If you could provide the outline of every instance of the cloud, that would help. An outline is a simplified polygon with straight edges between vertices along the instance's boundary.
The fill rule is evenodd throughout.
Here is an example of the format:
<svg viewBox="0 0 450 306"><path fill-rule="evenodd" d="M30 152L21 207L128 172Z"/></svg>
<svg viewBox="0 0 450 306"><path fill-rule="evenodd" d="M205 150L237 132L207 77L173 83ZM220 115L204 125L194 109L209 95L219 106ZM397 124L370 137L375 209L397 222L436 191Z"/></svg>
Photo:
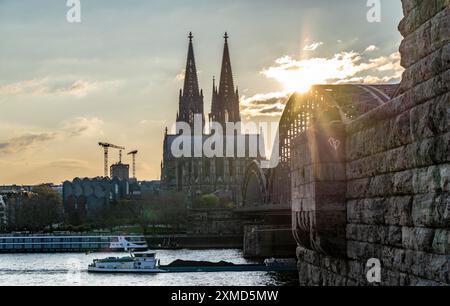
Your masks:
<svg viewBox="0 0 450 306"><path fill-rule="evenodd" d="M0 144L0 153L7 154L11 154L18 153L36 145L56 139L58 135L57 133L42 133L38 134L24 134L20 136L12 138L7 141Z"/></svg>
<svg viewBox="0 0 450 306"><path fill-rule="evenodd" d="M25 94L36 95L41 94L48 91L47 83L49 79L43 78L45 79L38 79L26 80L13 83L4 85L0 85L0 95L12 95Z"/></svg>
<svg viewBox="0 0 450 306"><path fill-rule="evenodd" d="M321 42L313 42L307 45L302 49L305 51L314 51L325 43Z"/></svg>
<svg viewBox="0 0 450 306"><path fill-rule="evenodd" d="M62 87L59 91L60 94L65 95L79 97L84 97L89 93L99 88L99 84L95 82L91 83L83 80L80 80L76 81L67 87L63 88Z"/></svg>
<svg viewBox="0 0 450 306"><path fill-rule="evenodd" d="M166 121L164 120L158 120L148 119L144 119L138 122L140 123L138 124L143 125L162 125L166 124Z"/></svg>
<svg viewBox="0 0 450 306"><path fill-rule="evenodd" d="M183 81L185 77L185 69L183 69L180 73L176 75L175 79L178 81Z"/></svg>
<svg viewBox="0 0 450 306"><path fill-rule="evenodd" d="M62 127L53 132L26 133L9 139L3 142L0 142L0 154L16 154L31 149L33 149L48 142L56 140L62 140L75 137L95 137L104 134L100 127L104 124L102 120L96 117L88 118L90 117L79 117L63 122Z"/></svg>
<svg viewBox="0 0 450 306"><path fill-rule="evenodd" d="M251 97L242 97L241 102L243 115L249 117L268 116L280 116L288 98L293 92L306 92L313 84L336 84L359 83L371 84L378 83L390 83L399 82L404 70L400 63L400 56L399 52L395 52L387 56L373 57L368 56L365 52L346 51L342 51L330 57L314 57L298 60L288 56L284 56L276 59L274 65L261 71L265 77L276 81L283 87L283 91L261 94L257 94ZM366 49L372 50L374 46L370 46Z"/></svg>
<svg viewBox="0 0 450 306"><path fill-rule="evenodd" d="M370 52L378 50L378 47L374 45L371 45L367 47L364 52Z"/></svg>
<svg viewBox="0 0 450 306"><path fill-rule="evenodd" d="M364 59L360 53L353 51L342 51L329 58L313 58L296 60L288 56L283 57L276 60L276 65L262 71L262 74L269 78L274 79L284 86L284 90L289 92L304 91L314 84L334 84L358 80L365 83L369 82L374 79L382 79L390 82L399 81L403 69L400 65L400 56L397 52L390 55L371 59Z"/></svg>
<svg viewBox="0 0 450 306"><path fill-rule="evenodd" d="M70 96L78 98L82 98L95 91L101 90L101 89L118 87L121 81L89 81L80 79L64 81L46 78L26 80L4 85L0 85L0 95L20 95L43 96L53 95L62 96Z"/></svg>
<svg viewBox="0 0 450 306"><path fill-rule="evenodd" d="M64 122L62 132L71 137L78 137L82 136L89 137L95 137L103 134L102 128L104 124L102 120L96 117L77 117L75 118Z"/></svg>
<svg viewBox="0 0 450 306"><path fill-rule="evenodd" d="M273 92L269 93L263 94L258 94L251 97L242 96L241 101L241 112L243 116L251 117L264 116L279 116L282 112L287 101L289 97L289 93L283 92Z"/></svg>

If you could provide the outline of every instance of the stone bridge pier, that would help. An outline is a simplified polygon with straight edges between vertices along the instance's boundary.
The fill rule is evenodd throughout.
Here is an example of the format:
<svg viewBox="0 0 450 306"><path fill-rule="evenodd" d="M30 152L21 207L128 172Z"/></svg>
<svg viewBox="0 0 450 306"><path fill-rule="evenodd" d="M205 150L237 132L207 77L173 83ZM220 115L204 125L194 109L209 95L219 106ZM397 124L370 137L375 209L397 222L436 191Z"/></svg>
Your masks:
<svg viewBox="0 0 450 306"><path fill-rule="evenodd" d="M255 162L248 168L243 189L244 206L240 209L248 215L249 225L246 232L247 252L253 254L275 255L277 250L285 251L289 246L289 239L294 239L300 280L301 285L371 285L367 277L368 261L379 263L382 285L450 285L450 91L450 0L402 0L404 17L398 28L404 37L400 47L401 63L405 70L400 84L392 85L361 84L345 85L316 85L307 93L293 95L287 103L279 124L279 143L274 148L280 157L280 165L274 169L264 170Z"/></svg>
<svg viewBox="0 0 450 306"><path fill-rule="evenodd" d="M297 243L297 253L300 285L371 285L366 274L372 266L367 266L369 259L377 259L380 263L381 285L450 285L450 133L449 129L450 115L450 0L403 0L404 18L398 27L404 38L400 47L401 63L405 70L401 83L391 99L358 116L342 116L343 107L334 111L341 114L339 121L335 117L316 115L308 128L297 134L290 144L290 167L292 212L294 237Z"/></svg>
<svg viewBox="0 0 450 306"><path fill-rule="evenodd" d="M292 234L291 213L290 203L288 198L278 204L268 203L268 188L267 171L260 168L259 162L255 161L248 167L243 189L244 206L236 210L244 221L244 239L243 248L245 257L254 258L285 257L294 258L296 243Z"/></svg>

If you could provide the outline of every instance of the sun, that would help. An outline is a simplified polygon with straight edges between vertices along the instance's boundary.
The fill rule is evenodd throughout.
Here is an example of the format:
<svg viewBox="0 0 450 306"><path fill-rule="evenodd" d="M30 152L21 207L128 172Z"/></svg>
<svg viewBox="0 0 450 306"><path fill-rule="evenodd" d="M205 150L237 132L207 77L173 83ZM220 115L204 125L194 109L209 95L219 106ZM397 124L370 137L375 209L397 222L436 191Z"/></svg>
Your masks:
<svg viewBox="0 0 450 306"><path fill-rule="evenodd" d="M308 92L311 88L313 84L309 82L301 81L296 80L298 79L292 79L291 80L287 80L283 83L284 91L293 93L295 92L303 94L304 93Z"/></svg>

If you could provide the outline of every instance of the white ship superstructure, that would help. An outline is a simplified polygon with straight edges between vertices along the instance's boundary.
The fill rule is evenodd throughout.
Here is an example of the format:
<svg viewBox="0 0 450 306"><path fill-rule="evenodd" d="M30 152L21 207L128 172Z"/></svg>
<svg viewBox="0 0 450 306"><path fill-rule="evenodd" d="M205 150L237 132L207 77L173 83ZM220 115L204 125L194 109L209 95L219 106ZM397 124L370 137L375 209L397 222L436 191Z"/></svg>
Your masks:
<svg viewBox="0 0 450 306"><path fill-rule="evenodd" d="M95 259L91 265L89 265L88 270L89 272L106 273L160 273L165 271L160 269L160 261L156 257L155 253L147 252L137 252L135 253L131 253L131 255L126 257L111 257L104 259Z"/></svg>

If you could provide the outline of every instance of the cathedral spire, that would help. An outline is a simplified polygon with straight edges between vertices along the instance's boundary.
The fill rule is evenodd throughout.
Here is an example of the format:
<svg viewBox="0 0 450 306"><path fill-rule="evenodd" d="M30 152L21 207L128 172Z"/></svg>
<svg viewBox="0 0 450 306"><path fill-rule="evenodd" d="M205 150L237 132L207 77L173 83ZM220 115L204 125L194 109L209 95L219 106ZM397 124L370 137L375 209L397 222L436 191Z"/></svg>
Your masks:
<svg viewBox="0 0 450 306"><path fill-rule="evenodd" d="M228 39L229 37L227 31L224 36L225 41L224 44L224 48L223 55L221 72L219 90L219 94L225 97L230 96L234 94L234 84L230 57L228 43Z"/></svg>
<svg viewBox="0 0 450 306"><path fill-rule="evenodd" d="M214 117L218 119L219 122L223 124L227 122L232 122L236 123L241 121L240 115L239 104L239 99L238 92L235 90L232 70L230 56L228 41L229 37L227 31L224 36L224 46L220 79L218 92L216 99L217 100L216 104L218 109L214 111L216 115Z"/></svg>
<svg viewBox="0 0 450 306"><path fill-rule="evenodd" d="M204 126L203 99L203 91L200 91L195 60L193 44L193 36L191 31L188 36L189 40L189 44L188 51L186 67L185 71L184 86L182 92L180 89L179 106L179 112L177 115L177 122L184 122L189 124L193 129L195 116L200 115L202 116L202 123Z"/></svg>
<svg viewBox="0 0 450 306"><path fill-rule="evenodd" d="M215 79L213 79L213 89L211 113L209 114L210 121L214 121L220 123L223 127L228 122L236 123L241 121L239 106L239 97L238 90L235 91L229 50L228 43L229 36L227 31L224 36L224 45L222 63L219 85L218 91L215 83Z"/></svg>
<svg viewBox="0 0 450 306"><path fill-rule="evenodd" d="M209 120L212 121L217 122L221 122L220 117L220 107L219 102L217 98L217 89L215 80L215 76L213 76L212 96L211 108L211 112L209 116Z"/></svg>
<svg viewBox="0 0 450 306"><path fill-rule="evenodd" d="M191 31L188 36L189 40L189 44L187 60L185 72L184 85L183 92L183 96L198 97L200 94L196 67L194 53L193 43L192 41L194 36Z"/></svg>

